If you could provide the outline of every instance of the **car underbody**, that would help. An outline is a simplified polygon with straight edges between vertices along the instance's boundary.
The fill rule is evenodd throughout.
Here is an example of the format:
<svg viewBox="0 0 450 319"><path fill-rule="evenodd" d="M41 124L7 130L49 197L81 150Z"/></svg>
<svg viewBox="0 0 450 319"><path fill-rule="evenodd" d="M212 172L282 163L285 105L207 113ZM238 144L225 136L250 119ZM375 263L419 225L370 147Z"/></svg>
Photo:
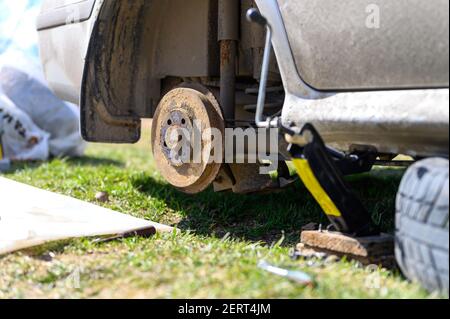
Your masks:
<svg viewBox="0 0 450 319"><path fill-rule="evenodd" d="M264 53L266 33L264 27L247 21L245 15L248 9L256 6L270 22L274 52L269 68L264 109L264 117L278 116L284 126L300 129L307 123L314 124L327 144L345 153L357 148L375 149L380 159L391 159L401 153L417 158L436 156L448 157L449 128L448 89L448 1L439 0L432 6L415 0L408 4L404 0L393 3L387 0L379 2L389 15L379 31L364 27L367 16L365 9L370 1L358 4L350 0L341 1L338 7L328 0L320 0L310 11L308 1L272 0L233 0L101 1L85 1L78 23L59 25L57 20L44 19L54 8L44 8L39 25L43 62L50 84L60 96L81 106L82 135L88 142L133 143L141 139L141 120L149 118L160 122L157 109L164 97L180 87L193 86L221 110L220 115L223 127L255 127L255 117ZM216 190L231 190L242 193L273 189L288 184L289 176L282 173L284 180L273 183L269 176L259 177L259 164L228 164L205 178L201 177L184 190L190 193L199 192L215 180ZM416 5L414 25L395 16L409 5ZM280 136L280 157L286 161L286 141ZM337 27L333 22L342 21L344 16L352 16ZM57 50L72 47L71 55ZM430 51L429 46L440 47L439 51ZM199 179L206 183L198 187ZM69 4L64 12L71 12ZM73 38L83 39L74 43Z"/></svg>

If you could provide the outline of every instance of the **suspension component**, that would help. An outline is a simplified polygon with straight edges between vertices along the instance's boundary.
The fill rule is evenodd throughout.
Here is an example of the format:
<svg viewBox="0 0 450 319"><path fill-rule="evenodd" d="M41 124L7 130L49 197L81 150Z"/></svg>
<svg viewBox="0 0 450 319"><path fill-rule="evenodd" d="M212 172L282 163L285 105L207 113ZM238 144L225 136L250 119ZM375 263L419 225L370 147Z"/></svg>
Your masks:
<svg viewBox="0 0 450 319"><path fill-rule="evenodd" d="M235 93L236 89L236 71L238 47L239 35L239 20L240 16L239 12L240 4L240 0L219 0L218 6L219 10L218 15L219 20L218 25L218 38L220 45L220 104L226 121L233 121L235 118L235 103L236 97Z"/></svg>

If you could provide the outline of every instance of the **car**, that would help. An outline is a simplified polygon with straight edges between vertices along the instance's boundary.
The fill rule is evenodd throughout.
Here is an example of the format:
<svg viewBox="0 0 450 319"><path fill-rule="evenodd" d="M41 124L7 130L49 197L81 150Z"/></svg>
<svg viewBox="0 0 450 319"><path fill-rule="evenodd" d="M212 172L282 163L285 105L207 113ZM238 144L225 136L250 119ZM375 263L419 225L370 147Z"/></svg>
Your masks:
<svg viewBox="0 0 450 319"><path fill-rule="evenodd" d="M448 169L449 139L449 2L445 0L340 0L171 0L159 1L45 0L37 22L42 62L49 84L58 96L80 106L82 136L87 142L134 143L140 139L143 119L152 119L152 150L158 168L167 182L187 194L196 194L213 185L215 190L246 194L283 188L294 181L285 162L291 161L293 154L288 145L300 145L305 127L310 127L323 152L321 159L332 162L324 174L312 171L319 180L308 188L314 195L314 189L328 193L316 185L332 184L331 173L345 175L370 170L374 164L396 165L392 160L402 153L415 161L406 173L398 194L397 213L397 255L401 268L409 278L418 280L431 290L448 291ZM263 147L256 150L258 160L249 162L251 142L241 150L234 150L230 161L224 159L225 148L205 152L199 162L173 160L192 156L179 150L172 152L172 147L187 136L180 135L180 129L192 133L194 120L202 120L202 129L216 129L224 141L233 129L231 140L252 140L251 129L255 129L255 138L276 146L275 157L265 157L267 150ZM269 160L278 162L276 179L261 172ZM282 130L274 139L263 134L270 129ZM360 167L350 161L359 158ZM299 172L304 182L307 174ZM339 183L329 187L343 188Z"/></svg>

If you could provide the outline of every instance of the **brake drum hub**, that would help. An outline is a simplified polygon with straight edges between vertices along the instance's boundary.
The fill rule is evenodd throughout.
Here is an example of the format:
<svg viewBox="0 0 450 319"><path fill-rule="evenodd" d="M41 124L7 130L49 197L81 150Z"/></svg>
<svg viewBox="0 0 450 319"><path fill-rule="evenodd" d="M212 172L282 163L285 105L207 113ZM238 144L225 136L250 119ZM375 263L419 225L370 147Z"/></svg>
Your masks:
<svg viewBox="0 0 450 319"><path fill-rule="evenodd" d="M188 113L184 110L179 109L168 113L165 112L164 116L161 122L162 127L161 130L160 142L162 149L162 151L168 161L174 166L180 167L183 158L185 158L187 149L185 148L175 151L178 145L189 137L184 135L191 135L193 129L192 122Z"/></svg>
<svg viewBox="0 0 450 319"><path fill-rule="evenodd" d="M182 87L174 89L164 96L158 107L153 119L152 132L152 148L156 164L162 176L171 184L186 193L194 194L204 190L216 179L222 163L210 163L211 152L207 146L208 140L201 140L201 162L194 162L194 150L191 145L193 140L194 122L200 130L200 138L205 129L212 128L218 129L224 135L224 122L220 107L213 95L206 88L199 86L193 87Z"/></svg>

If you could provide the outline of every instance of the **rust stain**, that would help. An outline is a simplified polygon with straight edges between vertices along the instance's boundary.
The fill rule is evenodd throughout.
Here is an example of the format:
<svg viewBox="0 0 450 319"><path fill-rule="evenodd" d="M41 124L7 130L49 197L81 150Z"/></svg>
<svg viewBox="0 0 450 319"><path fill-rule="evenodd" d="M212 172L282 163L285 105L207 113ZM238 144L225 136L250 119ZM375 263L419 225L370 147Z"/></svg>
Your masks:
<svg viewBox="0 0 450 319"><path fill-rule="evenodd" d="M225 65L230 63L231 59L232 47L232 41L226 40L222 41L221 42L221 47L220 54L221 58L220 61L221 65Z"/></svg>

